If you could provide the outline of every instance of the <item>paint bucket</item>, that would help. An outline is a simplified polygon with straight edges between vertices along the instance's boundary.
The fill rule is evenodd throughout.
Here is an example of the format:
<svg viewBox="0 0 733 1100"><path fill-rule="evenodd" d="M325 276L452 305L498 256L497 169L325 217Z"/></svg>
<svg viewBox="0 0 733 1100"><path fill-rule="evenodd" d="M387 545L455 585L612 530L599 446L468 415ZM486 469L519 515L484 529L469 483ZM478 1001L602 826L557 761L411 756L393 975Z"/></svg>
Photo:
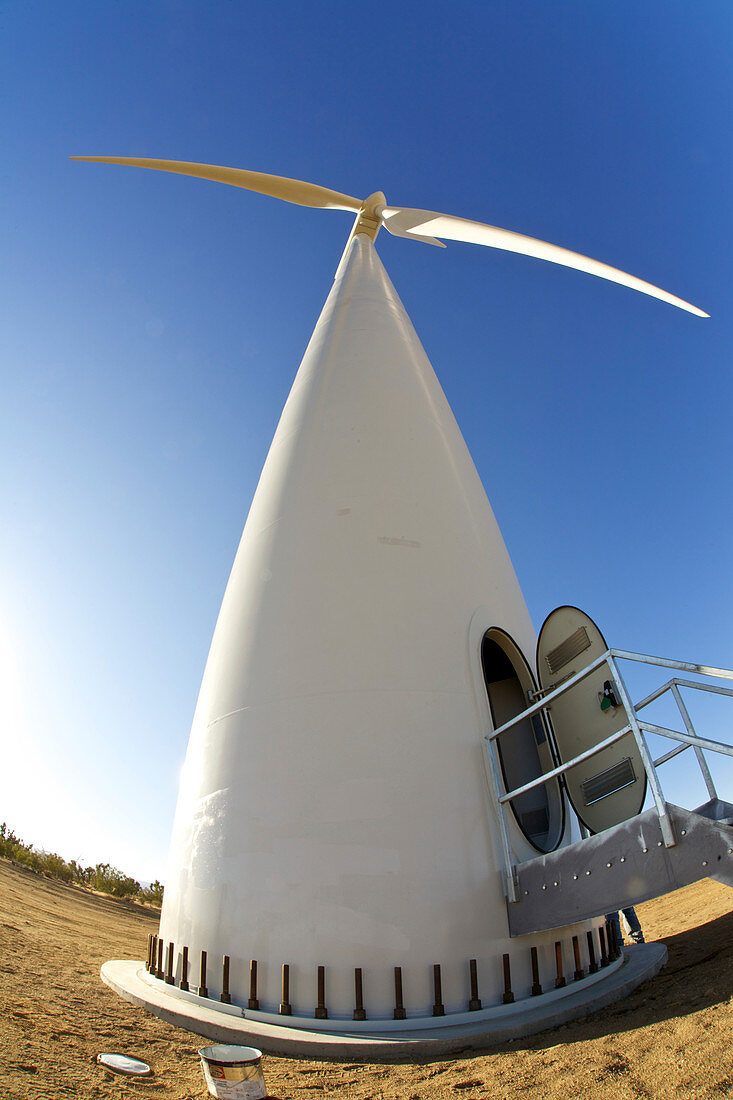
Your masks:
<svg viewBox="0 0 733 1100"><path fill-rule="evenodd" d="M261 1050L246 1046L218 1044L199 1049L204 1076L210 1094L220 1100L265 1100L266 1090L261 1065Z"/></svg>

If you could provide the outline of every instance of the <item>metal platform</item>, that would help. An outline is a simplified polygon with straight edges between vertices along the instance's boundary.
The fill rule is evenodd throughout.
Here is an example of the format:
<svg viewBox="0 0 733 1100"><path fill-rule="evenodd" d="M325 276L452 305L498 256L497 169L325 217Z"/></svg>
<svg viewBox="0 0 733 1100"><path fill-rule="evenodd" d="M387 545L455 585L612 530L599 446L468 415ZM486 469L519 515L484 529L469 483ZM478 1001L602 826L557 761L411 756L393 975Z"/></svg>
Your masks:
<svg viewBox="0 0 733 1100"><path fill-rule="evenodd" d="M487 776L498 814L504 862L505 890L510 936L519 936L561 927L655 898L707 876L733 887L733 805L719 797L706 752L733 758L733 745L698 735L681 689L733 698L733 688L709 680L733 681L732 670L609 648L596 656L585 646L592 658L577 671L573 668L563 680L530 693L537 701L485 736ZM547 854L518 863L511 841L508 814L512 801L554 778L566 782L567 774L630 735L636 743L653 804L648 810L624 819L621 807L614 806L608 826L588 836L582 820L586 807L604 799L611 800L628 785L615 780L608 790L589 798L589 783L568 794L586 838ZM497 741L524 720L549 711L561 696L582 688L587 696L580 701L593 707L596 696L603 711L606 695L611 701L611 711L618 711L612 732L561 763L513 790L506 790ZM710 799L693 811L666 802L658 772L660 766L692 748ZM618 663L622 661L669 669L703 678L692 680L675 675L634 705ZM668 694L678 707L682 729L674 729L644 720L639 713ZM677 743L655 761L646 738L653 734ZM603 678L603 693L596 691L595 674Z"/></svg>
<svg viewBox="0 0 733 1100"><path fill-rule="evenodd" d="M517 936L564 926L660 896L705 877L712 877L733 888L733 827L707 816L711 811L709 802L698 814L667 803L666 807L676 843L665 847L658 811L654 807L610 829L549 854L514 866L514 879L517 902L507 901L510 935Z"/></svg>

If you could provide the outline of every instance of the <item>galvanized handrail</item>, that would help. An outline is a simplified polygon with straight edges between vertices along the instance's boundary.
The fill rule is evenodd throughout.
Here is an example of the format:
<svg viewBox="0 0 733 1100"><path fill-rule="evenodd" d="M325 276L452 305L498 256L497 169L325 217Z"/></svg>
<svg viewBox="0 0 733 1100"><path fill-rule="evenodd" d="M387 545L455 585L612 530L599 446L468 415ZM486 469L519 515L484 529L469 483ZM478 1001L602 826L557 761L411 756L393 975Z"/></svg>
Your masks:
<svg viewBox="0 0 733 1100"><path fill-rule="evenodd" d="M520 795L534 788L567 771L579 763L583 762L627 735L631 730L631 726L627 724L624 728L616 732L594 746L575 757L570 761L542 774L539 778L525 784L500 797L499 802L503 804L511 801Z"/></svg>
<svg viewBox="0 0 733 1100"><path fill-rule="evenodd" d="M488 757L490 778L499 812L500 834L505 863L507 898L515 903L518 899L515 866L506 814L506 804L523 794L563 774L573 767L597 754L629 733L633 735L640 753L658 816L665 847L673 847L676 840L657 772L658 767L689 747L694 748L702 774L711 798L718 798L703 749L733 757L733 747L720 742L698 736L680 693L681 686L733 697L733 690L674 677L637 704L633 704L616 660L621 659L724 679L733 679L733 670L718 668L609 648L606 652L507 722L488 733L484 739ZM548 708L548 704L575 686L603 664L607 665L629 720L623 728L584 752L511 791L506 792L497 752L497 738L520 722ZM637 719L637 712L667 692L672 691L686 729L686 734ZM654 733L682 743L655 761L651 757L644 732Z"/></svg>
<svg viewBox="0 0 733 1100"><path fill-rule="evenodd" d="M608 652L614 657L631 660L636 662L678 669L679 670L717 678L733 680L733 670L703 665L671 659L610 648Z"/></svg>
<svg viewBox="0 0 733 1100"><path fill-rule="evenodd" d="M696 735L690 735L648 722L639 722L640 728L648 732L672 739L678 740L688 745L696 746L733 757L733 747L721 742L710 739L701 738Z"/></svg>
<svg viewBox="0 0 733 1100"><path fill-rule="evenodd" d="M726 688L714 685L706 684L695 681L683 680L677 677L673 677L663 685L635 705L637 711L648 705L667 691L672 690L675 686L692 688L711 693L720 694L733 697L733 688Z"/></svg>
<svg viewBox="0 0 733 1100"><path fill-rule="evenodd" d="M659 698L667 691L671 691L686 727L688 734L695 735L694 727L679 689L684 687L726 696L733 697L733 689L674 677L634 706L637 711ZM717 791L703 751L705 746L687 741L666 753L653 763L657 767L693 745L698 763L711 799L717 799ZM726 756L731 754L724 749L719 748L712 751L726 751Z"/></svg>

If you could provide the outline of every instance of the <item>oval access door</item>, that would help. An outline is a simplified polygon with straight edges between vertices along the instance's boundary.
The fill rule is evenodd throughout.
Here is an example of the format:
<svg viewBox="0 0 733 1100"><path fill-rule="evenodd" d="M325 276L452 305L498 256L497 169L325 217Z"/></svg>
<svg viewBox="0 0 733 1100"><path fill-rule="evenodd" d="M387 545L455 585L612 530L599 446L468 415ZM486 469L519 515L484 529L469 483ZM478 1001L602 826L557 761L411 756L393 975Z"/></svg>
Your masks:
<svg viewBox="0 0 733 1100"><path fill-rule="evenodd" d="M641 812L646 792L646 775L634 735L630 732L617 742L563 774L568 794L578 817L592 834L609 828ZM628 723L625 708L604 697L604 685L610 681L610 671L605 664L550 704L552 725L556 746L562 762L567 761L599 743ZM605 639L592 619L579 609L571 606L561 606L549 614L540 631L537 649L538 678L542 689L550 690L586 667L608 649Z"/></svg>
<svg viewBox="0 0 733 1100"><path fill-rule="evenodd" d="M481 661L493 727L499 728L529 706L528 693L536 687L530 667L513 639L501 629L493 628L484 635L481 648ZM510 791L530 782L556 766L546 725L539 713L501 734L497 740L498 755L506 790ZM551 852L560 844L565 826L564 800L560 783L555 778L513 799L511 806L517 823L530 844L540 852Z"/></svg>

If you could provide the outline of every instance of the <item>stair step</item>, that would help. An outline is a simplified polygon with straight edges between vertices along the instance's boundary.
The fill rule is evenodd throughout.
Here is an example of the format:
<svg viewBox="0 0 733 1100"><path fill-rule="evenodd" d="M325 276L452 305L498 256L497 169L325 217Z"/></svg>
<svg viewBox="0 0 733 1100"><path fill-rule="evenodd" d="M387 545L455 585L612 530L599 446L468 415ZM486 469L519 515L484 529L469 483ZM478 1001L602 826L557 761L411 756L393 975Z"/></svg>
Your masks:
<svg viewBox="0 0 733 1100"><path fill-rule="evenodd" d="M716 798L710 800L701 806L691 812L728 826L733 825L733 804L723 800Z"/></svg>

